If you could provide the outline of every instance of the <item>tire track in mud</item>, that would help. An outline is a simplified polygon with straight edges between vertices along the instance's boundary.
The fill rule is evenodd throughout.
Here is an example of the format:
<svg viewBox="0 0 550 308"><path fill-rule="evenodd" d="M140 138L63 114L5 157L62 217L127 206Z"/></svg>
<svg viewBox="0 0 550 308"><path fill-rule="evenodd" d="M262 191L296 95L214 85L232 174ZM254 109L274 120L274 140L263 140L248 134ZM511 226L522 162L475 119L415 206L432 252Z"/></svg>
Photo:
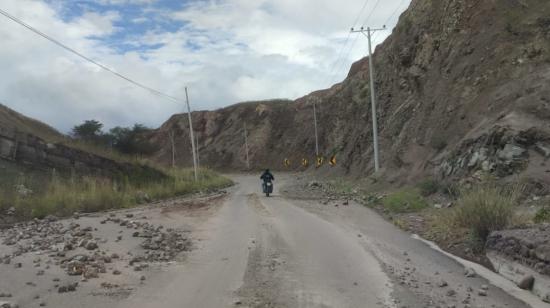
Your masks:
<svg viewBox="0 0 550 308"><path fill-rule="evenodd" d="M274 216L266 207L261 201L260 197L255 193L254 193L247 195L247 204L259 215L263 217L272 217Z"/></svg>
<svg viewBox="0 0 550 308"><path fill-rule="evenodd" d="M259 226L256 237L250 240L247 267L243 281L243 285L236 291L236 295L240 300L241 307L268 308L273 307L298 307L298 303L297 296L294 292L297 283L292 279L287 257L289 248L288 245L277 231L272 222L273 215L264 205L257 194L248 194L247 204L257 213L260 218L258 222Z"/></svg>

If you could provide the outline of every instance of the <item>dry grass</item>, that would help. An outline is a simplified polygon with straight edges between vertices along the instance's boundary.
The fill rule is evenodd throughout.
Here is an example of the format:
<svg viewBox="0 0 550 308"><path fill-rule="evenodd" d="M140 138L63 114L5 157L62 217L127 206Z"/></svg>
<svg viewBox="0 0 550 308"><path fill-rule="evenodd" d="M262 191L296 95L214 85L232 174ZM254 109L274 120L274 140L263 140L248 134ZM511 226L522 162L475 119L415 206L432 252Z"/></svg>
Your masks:
<svg viewBox="0 0 550 308"><path fill-rule="evenodd" d="M458 205L452 214L454 222L458 226L470 229L473 236L485 242L490 232L503 229L512 223L514 216L514 209L517 203L519 195L519 190L514 188L505 188L494 185L488 185L486 186L481 186L470 191L464 192L458 201Z"/></svg>
<svg viewBox="0 0 550 308"><path fill-rule="evenodd" d="M107 147L84 141L69 138L65 138L56 142L67 147L89 153L112 160L119 162L136 163L148 165L152 165L152 163L146 159L142 157L123 154L115 150L107 148Z"/></svg>
<svg viewBox="0 0 550 308"><path fill-rule="evenodd" d="M111 179L88 177L84 177L76 179L65 179L55 176L40 184L44 187L41 191L35 191L27 196L16 192L15 186L0 188L0 209L14 206L19 217L24 218L44 217L49 214L61 216L66 216L76 212L94 212L109 209L130 207L145 202L222 188L232 184L230 180L206 169L201 170L199 180L195 182L192 171L185 169L169 171L170 176L163 180L136 183L132 183L127 179L116 181ZM17 181L23 183L29 183L28 179L21 178Z"/></svg>

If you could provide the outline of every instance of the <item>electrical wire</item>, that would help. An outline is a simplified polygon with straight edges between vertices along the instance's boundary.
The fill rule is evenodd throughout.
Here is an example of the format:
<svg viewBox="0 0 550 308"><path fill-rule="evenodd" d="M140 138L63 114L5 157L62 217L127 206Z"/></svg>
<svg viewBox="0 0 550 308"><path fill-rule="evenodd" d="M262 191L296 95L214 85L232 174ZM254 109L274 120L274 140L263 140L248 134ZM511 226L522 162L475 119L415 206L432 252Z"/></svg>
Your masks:
<svg viewBox="0 0 550 308"><path fill-rule="evenodd" d="M351 47L348 51L346 55L347 56L343 58L342 64L339 68L337 72L334 77L332 82L334 82L334 80L337 76L342 70L345 66L346 62L345 63L345 59L347 59L351 53L358 39L358 36L356 36ZM363 25L367 24L373 14L376 10L380 2L380 0L377 0L373 7L370 11L370 13L365 20L363 24Z"/></svg>
<svg viewBox="0 0 550 308"><path fill-rule="evenodd" d="M401 7L407 0L402 0L399 4L395 9L392 14L388 17L384 23L385 26L394 16L399 10Z"/></svg>
<svg viewBox="0 0 550 308"><path fill-rule="evenodd" d="M327 76L329 77L326 79L324 84L325 84L330 81L332 84L334 81L334 69L346 58L341 58L348 44L347 44L351 36L351 32L348 32L348 34L344 43L340 49L337 56L336 60L331 67L330 72ZM371 0L366 0L363 5L353 23L352 27L355 27L360 18L364 11L370 1ZM355 46L355 39L351 47L352 49L354 44ZM342 70L339 67L338 71Z"/></svg>
<svg viewBox="0 0 550 308"><path fill-rule="evenodd" d="M401 1L384 23L385 26L394 16L399 10L402 6L407 0L401 0ZM378 0L377 1L373 7L369 15L365 20L364 25L366 25L370 18L373 14L378 6L380 1ZM349 57L358 38L358 36L357 36L354 41L351 48L350 49L344 58L344 59L348 57ZM375 32L372 38L372 41L375 41L378 34L378 30L377 32ZM339 74L342 68L341 66L335 75ZM334 78L333 81L331 82L334 82Z"/></svg>
<svg viewBox="0 0 550 308"><path fill-rule="evenodd" d="M380 2L380 0L377 0L377 1L374 6L367 18L365 20L363 24L363 25L367 25L369 20L370 20L370 18L376 10Z"/></svg>
<svg viewBox="0 0 550 308"><path fill-rule="evenodd" d="M402 0L395 9L392 13L386 20L384 23L384 25L387 25L388 23L394 16L399 10L402 6L407 0ZM372 38L372 41L375 42L377 37L379 33L379 31L375 32Z"/></svg>
<svg viewBox="0 0 550 308"><path fill-rule="evenodd" d="M1 9L0 10L0 14L4 16L14 22L22 26L53 43L66 50L108 72L132 84L148 91L154 94L171 100L175 102L181 102L182 100L173 96L164 93L160 91L145 85L121 74L110 68L88 57L68 46L53 38L13 16Z"/></svg>

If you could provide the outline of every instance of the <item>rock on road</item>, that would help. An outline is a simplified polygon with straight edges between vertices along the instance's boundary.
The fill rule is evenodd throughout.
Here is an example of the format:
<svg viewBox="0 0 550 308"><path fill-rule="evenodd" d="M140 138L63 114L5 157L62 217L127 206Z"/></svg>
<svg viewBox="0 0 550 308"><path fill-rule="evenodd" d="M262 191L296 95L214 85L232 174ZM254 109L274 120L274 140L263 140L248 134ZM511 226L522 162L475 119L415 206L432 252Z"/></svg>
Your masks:
<svg viewBox="0 0 550 308"><path fill-rule="evenodd" d="M299 200L286 197L279 192L279 188L293 181L292 175L278 176L273 197L261 196L258 176L236 175L234 179L237 185L229 190L230 194L216 205L191 211L169 211L152 208L139 208L130 210L128 216L142 216L152 223L189 232L194 248L181 259L177 259L158 267L150 266L137 274L147 276L146 281L137 282L136 273L121 266L122 275L113 276L108 273L96 280L84 281L76 292L60 295L40 281L29 291L19 295L20 287L34 275L23 276L21 271L28 267L23 255L23 269L16 270L11 266L0 265L0 294L5 290L14 293L14 298L30 307L38 306L41 301L45 305L59 307L93 307L104 306L124 308L173 307L368 307L514 307L549 307L542 303L528 305L516 299L477 275L466 275L464 266L393 226L371 210L352 202L345 206L324 205L315 200ZM105 214L99 214L95 217L80 218L80 224L86 223L106 238L113 234L121 234L116 242L109 246L113 249L118 249L122 260L126 252L131 257L133 253L131 231L116 231L113 226L100 222ZM101 284L116 282L124 292L96 292L101 279L106 279ZM46 271L46 277L60 273Z"/></svg>

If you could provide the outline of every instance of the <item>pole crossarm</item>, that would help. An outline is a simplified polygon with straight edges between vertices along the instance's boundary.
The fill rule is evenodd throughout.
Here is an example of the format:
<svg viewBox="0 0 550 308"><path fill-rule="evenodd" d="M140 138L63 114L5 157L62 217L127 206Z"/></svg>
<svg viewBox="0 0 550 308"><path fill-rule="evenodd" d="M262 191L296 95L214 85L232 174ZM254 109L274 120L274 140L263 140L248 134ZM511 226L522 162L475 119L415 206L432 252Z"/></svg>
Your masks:
<svg viewBox="0 0 550 308"><path fill-rule="evenodd" d="M386 26L385 25L381 28L373 28L367 27L366 29L363 27L362 27L359 29L357 29L351 28L351 33L363 33L364 35L368 35L364 33L371 31L369 32L374 33L379 31L383 31L387 30Z"/></svg>

